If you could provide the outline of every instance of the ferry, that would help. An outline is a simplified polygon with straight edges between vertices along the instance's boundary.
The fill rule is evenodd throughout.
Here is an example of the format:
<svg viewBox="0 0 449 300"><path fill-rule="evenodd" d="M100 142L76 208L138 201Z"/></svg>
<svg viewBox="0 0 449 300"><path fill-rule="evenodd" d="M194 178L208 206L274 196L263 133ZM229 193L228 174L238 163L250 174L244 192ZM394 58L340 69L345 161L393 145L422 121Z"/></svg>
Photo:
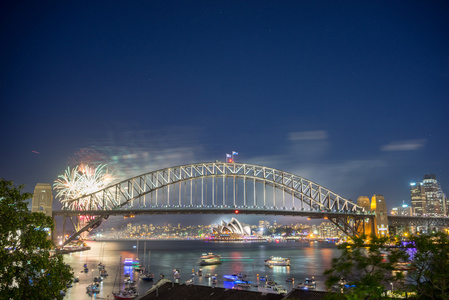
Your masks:
<svg viewBox="0 0 449 300"><path fill-rule="evenodd" d="M265 265L270 266L290 266L290 258L274 257L273 256L269 258L271 259L265 260Z"/></svg>
<svg viewBox="0 0 449 300"><path fill-rule="evenodd" d="M221 264L221 257L220 255L216 255L212 253L207 253L209 254L204 254L200 257L199 262L200 265L212 265Z"/></svg>

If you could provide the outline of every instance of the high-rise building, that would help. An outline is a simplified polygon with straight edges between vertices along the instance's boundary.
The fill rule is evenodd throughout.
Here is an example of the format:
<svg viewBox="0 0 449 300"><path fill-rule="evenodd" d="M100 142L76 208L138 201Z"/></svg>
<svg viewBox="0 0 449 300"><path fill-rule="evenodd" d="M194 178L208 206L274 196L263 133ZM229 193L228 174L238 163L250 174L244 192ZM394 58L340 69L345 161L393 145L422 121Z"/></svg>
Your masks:
<svg viewBox="0 0 449 300"><path fill-rule="evenodd" d="M423 183L419 182L411 182L410 185L411 200L412 206L413 214L418 216L422 215L426 213L426 200L423 187Z"/></svg>
<svg viewBox="0 0 449 300"><path fill-rule="evenodd" d="M425 174L422 182L412 182L410 187L412 207L415 215L448 215L447 199L440 186L434 174Z"/></svg>
<svg viewBox="0 0 449 300"><path fill-rule="evenodd" d="M424 177L423 184L424 192L426 199L426 210L427 214L434 215L442 215L442 214L446 215L446 203L445 203L442 190L434 174L425 174Z"/></svg>

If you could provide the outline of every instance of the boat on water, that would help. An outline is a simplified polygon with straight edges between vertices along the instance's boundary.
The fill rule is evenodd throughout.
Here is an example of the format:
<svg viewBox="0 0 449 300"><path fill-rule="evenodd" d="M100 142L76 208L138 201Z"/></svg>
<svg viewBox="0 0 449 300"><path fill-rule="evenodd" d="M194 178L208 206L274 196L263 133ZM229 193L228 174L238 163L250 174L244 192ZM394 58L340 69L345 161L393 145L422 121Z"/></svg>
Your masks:
<svg viewBox="0 0 449 300"><path fill-rule="evenodd" d="M238 285L236 286L243 287L251 287L251 283L247 281L239 281L241 280L234 282Z"/></svg>
<svg viewBox="0 0 449 300"><path fill-rule="evenodd" d="M150 272L149 268L150 262L149 264L151 253L151 251L149 251L148 258L148 264L142 269L141 269L139 277L143 280L146 281L153 281L154 279L154 274ZM146 243L145 241L144 256L146 251ZM144 257L144 262L145 260L145 256Z"/></svg>
<svg viewBox="0 0 449 300"><path fill-rule="evenodd" d="M139 278L145 281L153 281L154 279L154 274L149 272L150 271L145 270L145 271L141 273L139 277L141 277Z"/></svg>
<svg viewBox="0 0 449 300"><path fill-rule="evenodd" d="M315 289L316 289L316 283L314 277L310 277L312 278L306 278L304 282L300 282L297 286L297 288L306 290Z"/></svg>
<svg viewBox="0 0 449 300"><path fill-rule="evenodd" d="M100 276L104 277L107 276L108 276L107 270L106 269L102 269L101 271L100 269Z"/></svg>
<svg viewBox="0 0 449 300"><path fill-rule="evenodd" d="M394 269L397 271L408 271L416 269L411 265L411 263L409 262L398 262L394 264Z"/></svg>
<svg viewBox="0 0 449 300"><path fill-rule="evenodd" d="M287 294L287 290L281 285L262 285L264 286L259 286L258 289L261 292L271 293L280 294Z"/></svg>
<svg viewBox="0 0 449 300"><path fill-rule="evenodd" d="M86 292L89 294L93 294L101 292L100 291L99 284L97 283L91 283L93 284L89 284L86 288Z"/></svg>
<svg viewBox="0 0 449 300"><path fill-rule="evenodd" d="M285 281L288 282L294 282L294 278L290 277L288 277L288 279L287 277Z"/></svg>
<svg viewBox="0 0 449 300"><path fill-rule="evenodd" d="M131 280L127 280L126 283L127 287L123 290L120 290L120 284L118 285L119 290L115 292L115 288L117 283L117 278L121 278L122 264L122 257L120 257L119 266L119 272L116 273L116 277L114 283L113 290L112 294L115 299L135 299L139 295L134 288L131 287Z"/></svg>
<svg viewBox="0 0 449 300"><path fill-rule="evenodd" d="M225 277L223 278L230 280L235 281L239 280L239 277L235 274L227 274L222 276Z"/></svg>
<svg viewBox="0 0 449 300"><path fill-rule="evenodd" d="M216 255L212 253L207 253L209 254L203 254L200 258L198 263L203 266L206 265L212 265L221 264L221 257L220 255Z"/></svg>
<svg viewBox="0 0 449 300"><path fill-rule="evenodd" d="M265 265L270 266L290 266L290 260L289 258L277 257L271 256L270 259L265 260Z"/></svg>
<svg viewBox="0 0 449 300"><path fill-rule="evenodd" d="M113 295L115 299L133 299L137 298L138 294L133 290L129 290L127 291L122 291L116 292L118 293L113 292Z"/></svg>

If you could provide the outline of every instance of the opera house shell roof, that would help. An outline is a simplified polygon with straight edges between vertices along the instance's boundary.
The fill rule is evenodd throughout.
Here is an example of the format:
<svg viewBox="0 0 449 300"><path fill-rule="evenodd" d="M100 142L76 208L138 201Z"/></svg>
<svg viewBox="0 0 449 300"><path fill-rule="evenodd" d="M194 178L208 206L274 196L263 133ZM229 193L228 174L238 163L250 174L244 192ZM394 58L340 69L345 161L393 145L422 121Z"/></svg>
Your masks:
<svg viewBox="0 0 449 300"><path fill-rule="evenodd" d="M221 221L221 225L217 225L217 226L212 228L213 235L214 234L219 235L226 235L231 234L240 235L242 236L251 235L251 230L249 226L242 226L242 225L238 220L233 217L229 223L227 223L223 220Z"/></svg>

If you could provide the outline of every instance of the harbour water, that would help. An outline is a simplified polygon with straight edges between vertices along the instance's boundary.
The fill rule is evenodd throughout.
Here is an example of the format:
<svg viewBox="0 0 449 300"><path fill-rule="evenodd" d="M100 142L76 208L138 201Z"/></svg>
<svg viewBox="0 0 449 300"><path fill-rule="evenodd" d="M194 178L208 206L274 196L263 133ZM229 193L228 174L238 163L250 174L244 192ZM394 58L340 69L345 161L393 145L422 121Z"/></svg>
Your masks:
<svg viewBox="0 0 449 300"><path fill-rule="evenodd" d="M65 299L113 299L112 293L115 280L115 290L118 290L118 285L124 286L124 273L130 273L131 279L137 281L137 289L140 295L144 294L160 278L161 274L173 281L173 270L178 269L181 273L181 279L177 282L184 283L192 278L195 284L213 286L211 280L203 277L191 277L192 269L195 273L201 268L204 274L217 274L218 282L215 286L229 288L239 288L222 276L228 274L236 274L241 272L247 275L245 279L253 285L263 285L263 281L257 280L261 277L266 277L282 285L289 291L296 285L307 277L314 276L317 283L317 290L325 290L323 271L331 266L331 260L339 255L339 251L334 244L323 242L254 242L248 243L214 242L181 240L171 241L138 240L128 241L91 241L87 242L91 250L64 255L65 261L73 267L75 276L79 278L79 283L74 283L67 293ZM139 259L142 265L149 265L151 271L154 275L154 282L150 282L139 280L138 273L122 263L125 258ZM104 264L109 275L100 284L100 293L89 296L86 292L86 285L93 283L94 278L99 276L98 265L100 261ZM211 252L222 256L222 263L218 265L200 266L198 260L202 254ZM270 267L265 265L264 261L272 256L277 256L290 258L291 266L282 266ZM88 265L88 273L84 272L83 264ZM286 278L294 278L294 282L286 282ZM244 287L248 289L257 291L257 287ZM119 270L120 257L122 262Z"/></svg>

